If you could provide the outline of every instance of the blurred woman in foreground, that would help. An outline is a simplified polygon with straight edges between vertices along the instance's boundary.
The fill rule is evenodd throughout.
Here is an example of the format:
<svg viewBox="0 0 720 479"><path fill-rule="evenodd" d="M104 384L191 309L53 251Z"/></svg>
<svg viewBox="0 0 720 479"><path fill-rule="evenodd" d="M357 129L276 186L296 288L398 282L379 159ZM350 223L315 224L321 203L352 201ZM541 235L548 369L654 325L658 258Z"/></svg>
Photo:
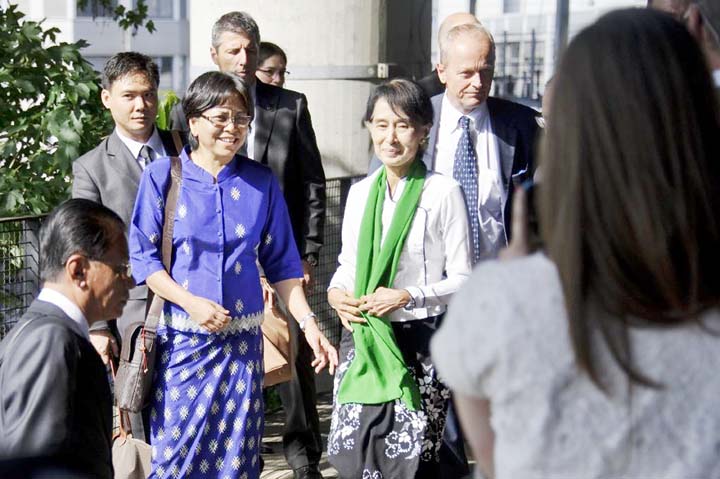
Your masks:
<svg viewBox="0 0 720 479"><path fill-rule="evenodd" d="M718 449L720 377L720 216L720 138L715 93L701 53L684 26L664 14L643 10L621 10L606 15L578 35L567 50L556 76L542 160L543 180L540 193L540 228L547 252L501 263L482 264L451 304L446 321L432 342L432 356L442 376L454 391L464 427L482 471L489 477L518 478L579 478L604 477L641 478L720 477Z"/></svg>

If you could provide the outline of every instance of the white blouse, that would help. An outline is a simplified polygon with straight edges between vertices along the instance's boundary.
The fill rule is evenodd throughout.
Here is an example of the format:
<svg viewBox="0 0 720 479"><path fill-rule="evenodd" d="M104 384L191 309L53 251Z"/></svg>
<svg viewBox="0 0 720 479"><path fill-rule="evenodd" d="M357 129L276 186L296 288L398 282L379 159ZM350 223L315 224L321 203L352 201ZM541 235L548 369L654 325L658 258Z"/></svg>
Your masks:
<svg viewBox="0 0 720 479"><path fill-rule="evenodd" d="M444 322L431 341L431 355L441 378L457 393L491 400L491 425L495 433L495 478L551 479L608 478L639 479L701 479L720 478L720 336L709 333L696 324L673 328L647 328L631 331L632 353L637 369L664 386L661 390L635 386L628 397L626 378L605 350L598 348L602 376L611 386L612 394L606 395L576 368L561 285L555 265L540 253L508 262L489 261L478 265L467 285L454 297ZM717 309L706 312L702 318L710 330L720 332L720 314Z"/></svg>
<svg viewBox="0 0 720 479"><path fill-rule="evenodd" d="M404 321L428 318L443 313L450 298L470 276L471 262L468 221L464 200L460 186L454 179L428 171L416 212L403 248L392 288L408 290L414 299L416 307L410 311L402 308L390 314L390 321ZM348 194L342 228L342 248L338 259L339 267L330 282L328 289L337 288L354 293L357 249L360 227L371 185L382 170L378 169L373 174L352 186ZM382 218L382 240L390 225L395 208L406 184L404 178L399 183L393 196L386 192Z"/></svg>

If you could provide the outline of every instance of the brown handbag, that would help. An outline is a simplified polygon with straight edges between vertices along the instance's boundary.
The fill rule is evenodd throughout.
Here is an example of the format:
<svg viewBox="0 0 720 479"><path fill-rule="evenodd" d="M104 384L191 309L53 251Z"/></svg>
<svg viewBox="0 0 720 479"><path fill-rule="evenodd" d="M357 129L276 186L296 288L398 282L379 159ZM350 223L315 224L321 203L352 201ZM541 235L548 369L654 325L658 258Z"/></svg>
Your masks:
<svg viewBox="0 0 720 479"><path fill-rule="evenodd" d="M264 319L261 327L263 335L263 345L264 351L263 356L265 372L263 386L268 387L291 380L293 374L292 359L292 346L287 317L278 305L273 305L272 300L267 300L264 306Z"/></svg>
<svg viewBox="0 0 720 479"><path fill-rule="evenodd" d="M117 406L122 410L136 413L141 411L149 402L149 394L152 384L156 354L155 347L157 326L164 307L164 300L148 289L148 306L145 321L131 323L123 332L123 343L118 367L115 380L115 394ZM162 243L162 260L166 271L170 271L172 252L172 239L175 213L182 176L181 160L177 157L171 157L170 183L165 204Z"/></svg>
<svg viewBox="0 0 720 479"><path fill-rule="evenodd" d="M129 419L126 412L116 407L118 422L118 431L113 435L112 452L112 461L114 472L114 479L145 479L150 476L151 470L152 449L149 444L140 439L134 438L131 432L126 429L126 424L129 424ZM113 377L116 380L117 374L113 363L111 360L110 364Z"/></svg>

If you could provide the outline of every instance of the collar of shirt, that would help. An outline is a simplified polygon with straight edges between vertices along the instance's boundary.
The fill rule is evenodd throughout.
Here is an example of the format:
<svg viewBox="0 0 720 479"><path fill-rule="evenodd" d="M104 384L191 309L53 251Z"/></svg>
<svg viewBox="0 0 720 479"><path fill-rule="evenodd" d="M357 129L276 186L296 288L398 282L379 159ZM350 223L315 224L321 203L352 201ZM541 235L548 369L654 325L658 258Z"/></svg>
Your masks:
<svg viewBox="0 0 720 479"><path fill-rule="evenodd" d="M78 325L83 334L84 337L89 340L89 325L83 313L78 306L63 294L51 288L43 287L36 299L55 305L59 308Z"/></svg>
<svg viewBox="0 0 720 479"><path fill-rule="evenodd" d="M147 142L145 143L138 142L123 135L119 130L115 130L118 136L127 147L135 159L139 158L140 149L146 144L152 148L155 153L155 159L161 157L167 156L165 149L156 127L154 127L153 132Z"/></svg>
<svg viewBox="0 0 720 479"><path fill-rule="evenodd" d="M254 159L254 140L256 123L257 113L257 80L249 87L249 91L254 107L254 113L253 118L250 125L249 125L246 139L246 143L244 147L246 151L248 159Z"/></svg>
<svg viewBox="0 0 720 479"><path fill-rule="evenodd" d="M215 187L227 179L236 175L239 168L241 168L241 157L236 155L219 171L216 179L208 172L204 169L196 164L188 154L188 149L184 149L181 153L180 157L182 164L182 171L183 181L194 181Z"/></svg>
<svg viewBox="0 0 720 479"><path fill-rule="evenodd" d="M453 106L448 97L447 93L444 93L442 101L440 125L444 133L452 134L456 130L460 128L459 121L462 116L466 116L470 118L470 124L471 128L478 132L487 128L488 124L489 114L487 102L484 102L469 113L465 114L460 111Z"/></svg>
<svg viewBox="0 0 720 479"><path fill-rule="evenodd" d="M720 88L720 69L716 69L712 71L713 79L716 87Z"/></svg>

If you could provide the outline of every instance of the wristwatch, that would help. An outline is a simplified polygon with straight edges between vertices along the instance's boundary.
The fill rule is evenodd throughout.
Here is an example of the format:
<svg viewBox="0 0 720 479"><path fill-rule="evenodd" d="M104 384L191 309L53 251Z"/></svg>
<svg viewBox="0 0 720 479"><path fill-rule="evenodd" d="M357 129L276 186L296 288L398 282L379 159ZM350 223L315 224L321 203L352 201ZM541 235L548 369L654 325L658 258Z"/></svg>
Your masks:
<svg viewBox="0 0 720 479"><path fill-rule="evenodd" d="M406 290L410 296L410 301L402 308L407 311L411 311L416 308L416 303L415 299L412 294L406 288L405 292Z"/></svg>
<svg viewBox="0 0 720 479"><path fill-rule="evenodd" d="M302 331L304 331L307 320L317 317L315 313L311 312L304 316L298 321L299 327Z"/></svg>
<svg viewBox="0 0 720 479"><path fill-rule="evenodd" d="M318 265L318 258L317 254L311 253L307 254L302 258L312 267L317 267Z"/></svg>

